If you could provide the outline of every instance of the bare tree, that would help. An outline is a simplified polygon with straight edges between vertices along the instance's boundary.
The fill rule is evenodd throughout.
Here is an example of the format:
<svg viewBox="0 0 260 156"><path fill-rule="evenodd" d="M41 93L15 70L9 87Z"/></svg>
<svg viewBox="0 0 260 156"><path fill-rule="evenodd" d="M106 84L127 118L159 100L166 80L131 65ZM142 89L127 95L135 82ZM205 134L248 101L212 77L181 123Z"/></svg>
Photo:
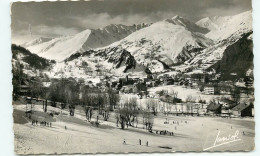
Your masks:
<svg viewBox="0 0 260 156"><path fill-rule="evenodd" d="M92 121L91 120L93 113L94 97L89 91L88 89L82 89L82 104L84 108L86 116L86 118L88 121Z"/></svg>
<svg viewBox="0 0 260 156"><path fill-rule="evenodd" d="M143 112L142 110L143 124L145 126L146 130L150 131L151 133L152 131L153 124L154 120L154 116L151 114L152 113L148 111L150 110L144 110Z"/></svg>
<svg viewBox="0 0 260 156"><path fill-rule="evenodd" d="M155 115L157 115L157 111L158 113L157 109L158 105L158 101L157 101L153 99L147 99L146 103L147 109L148 110L153 111L151 112Z"/></svg>
<svg viewBox="0 0 260 156"><path fill-rule="evenodd" d="M231 90L231 95L233 99L236 103L237 105L239 103L241 95L240 96L240 92L241 92L239 87L234 86L234 89Z"/></svg>
<svg viewBox="0 0 260 156"><path fill-rule="evenodd" d="M116 111L117 126L119 122L120 124L122 129L124 129L126 125L127 129L129 125L130 126L134 127L134 124L135 122L138 123L138 121L137 117L139 113L139 111L137 107L137 102L136 98L129 98L131 99L127 99L124 104L123 107Z"/></svg>
<svg viewBox="0 0 260 156"><path fill-rule="evenodd" d="M36 98L38 100L39 97L43 95L43 84L40 78L38 77L33 81L32 82L30 85L31 96Z"/></svg>
<svg viewBox="0 0 260 156"><path fill-rule="evenodd" d="M120 96L119 95L114 92L116 91L114 91L110 88L108 91L108 99L110 107L110 109L111 111L115 109L118 104L118 103L120 100Z"/></svg>

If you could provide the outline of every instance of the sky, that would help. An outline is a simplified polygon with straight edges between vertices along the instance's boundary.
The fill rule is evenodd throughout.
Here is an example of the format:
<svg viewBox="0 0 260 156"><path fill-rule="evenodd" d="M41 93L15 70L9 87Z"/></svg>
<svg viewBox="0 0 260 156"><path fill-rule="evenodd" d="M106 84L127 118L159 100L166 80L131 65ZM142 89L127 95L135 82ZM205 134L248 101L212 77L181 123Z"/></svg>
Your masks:
<svg viewBox="0 0 260 156"><path fill-rule="evenodd" d="M72 35L80 32L86 29L95 29L103 27L110 24L119 24L130 25L142 23L152 23L178 15L195 22L202 18L210 16L228 16L237 14L252 9L251 0L101 0L91 0L93 1L47 2L16 2L11 4L11 13L12 43L20 44L39 37L57 37L65 35Z"/></svg>

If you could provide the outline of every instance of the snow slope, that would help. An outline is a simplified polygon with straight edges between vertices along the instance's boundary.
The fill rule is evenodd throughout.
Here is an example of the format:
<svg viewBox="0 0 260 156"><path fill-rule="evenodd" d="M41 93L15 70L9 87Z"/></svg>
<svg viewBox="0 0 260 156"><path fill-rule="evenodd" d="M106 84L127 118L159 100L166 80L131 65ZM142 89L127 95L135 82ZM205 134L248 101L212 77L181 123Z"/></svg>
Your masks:
<svg viewBox="0 0 260 156"><path fill-rule="evenodd" d="M208 37L214 40L222 40L227 38L231 36L231 35L236 36L238 36L244 33L246 33L250 31L252 31L252 12L251 10L233 16L221 17L213 17L209 18L209 17L202 19L196 23L198 25L202 27L207 28L211 31L205 35Z"/></svg>
<svg viewBox="0 0 260 156"><path fill-rule="evenodd" d="M202 27L206 28L211 31L219 30L221 27L226 25L227 23L231 18L230 16L223 17L219 16L216 16L212 17L207 17L202 19L195 23L198 25Z"/></svg>
<svg viewBox="0 0 260 156"><path fill-rule="evenodd" d="M175 116L170 115L166 116L159 114L153 118L153 129L154 133L150 133L143 128L142 117L140 114L138 117L139 124L135 128L130 126L124 130L122 130L116 126L116 117L113 111L111 113L108 121L103 121L103 117L99 116L100 127L93 126L85 120L84 110L79 107L75 111L75 116L69 116L69 110L67 109L62 110L63 114L54 116L55 122L52 122L52 127L44 126L32 126L29 120L28 123L24 123L14 122L14 153L23 155L26 154L62 154L66 153L70 154L77 153L119 153L166 152L182 151L186 152L193 151L200 151L213 145L218 132L221 132L221 136L227 136L236 132L239 131L238 137L242 140L231 144L227 146L219 146L209 150L211 151L250 151L254 149L254 137L255 133L254 128L254 123L253 119L227 119L207 117ZM27 121L29 119L25 117L24 112L26 107L23 103L18 105L13 105L15 122L19 118ZM156 134L155 131L165 131L174 132L174 136ZM43 114L41 105L34 105L33 110ZM53 112L61 112L58 109L48 106L48 113ZM96 121L97 111L94 111L92 121ZM167 118L170 124L164 124L166 118ZM140 138L142 142L142 145L137 144ZM145 145L146 141L149 141L149 147ZM126 145L122 144L124 139L126 141ZM243 131L246 135L241 135ZM169 107L173 109L175 107L171 106ZM46 118L42 118L47 122ZM68 129L65 129L65 124Z"/></svg>
<svg viewBox="0 0 260 156"><path fill-rule="evenodd" d="M21 45L23 47L28 47L40 44L46 42L50 41L52 38L46 37L40 37L38 38L33 40L29 42L27 42Z"/></svg>
<svg viewBox="0 0 260 156"><path fill-rule="evenodd" d="M190 59L184 62L181 66L175 67L178 70L184 71L188 69L188 68L194 70L200 70L202 71L207 69L213 65L214 64L221 60L226 49L226 48L240 40L243 36L249 33L252 33L252 11L247 11L233 16L221 17L217 16L213 17L209 17L199 20L196 24L201 26L210 30L210 32L206 33L205 36L210 38L214 41L213 45L208 47L201 51L201 52ZM252 40L252 35L251 35L247 38Z"/></svg>
<svg viewBox="0 0 260 156"><path fill-rule="evenodd" d="M83 52L90 49L93 49L106 46L127 36L133 32L137 30L147 26L147 24L143 24L130 26L125 26L120 24L118 25L112 24L110 25L100 29L88 29L81 32L75 35L71 36L65 36L57 38L44 42L37 41L33 41L32 40L33 44L29 43L23 45L32 52L37 54L42 57L49 59L53 59L59 61L61 61L67 58L71 55L77 52Z"/></svg>
<svg viewBox="0 0 260 156"><path fill-rule="evenodd" d="M164 62L168 65L172 65L175 63L179 63L193 56L198 50L203 49L207 47L212 44L212 41L204 36L201 32L205 33L207 29L200 27L193 23L178 16L176 16L171 19L168 19L155 23L148 27L142 29L133 33L127 37L106 47L98 49L100 53L102 51L111 57L115 57L118 56L117 52L110 49L124 49L130 52L137 62L137 63L146 65L152 62L150 60L159 60Z"/></svg>
<svg viewBox="0 0 260 156"><path fill-rule="evenodd" d="M42 57L49 59L53 59L59 61L63 60L63 59L68 57L72 54L78 52L83 52L85 49L84 44L91 32L90 30L86 30L82 32L77 34L74 36L69 36L52 39L51 41L42 43L42 44L37 45L26 48L28 49L32 52L37 54Z"/></svg>

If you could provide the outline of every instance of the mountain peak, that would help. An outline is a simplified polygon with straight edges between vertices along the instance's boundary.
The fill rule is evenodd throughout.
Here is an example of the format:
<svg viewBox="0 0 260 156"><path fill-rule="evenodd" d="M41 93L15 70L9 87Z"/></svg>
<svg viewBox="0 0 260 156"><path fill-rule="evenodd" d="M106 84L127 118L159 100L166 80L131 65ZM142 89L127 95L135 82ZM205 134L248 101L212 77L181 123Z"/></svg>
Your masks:
<svg viewBox="0 0 260 156"><path fill-rule="evenodd" d="M207 17L202 19L195 23L201 27L206 28L211 31L206 35L206 36L212 39L217 40L225 39L229 36L233 35L233 37L238 35L241 34L249 32L252 30L252 17L251 10L245 12L243 12L239 14L231 16L219 16Z"/></svg>
<svg viewBox="0 0 260 156"><path fill-rule="evenodd" d="M48 37L39 37L37 38L36 38L28 42L26 42L22 44L21 45L21 46L26 47L32 46L38 44L45 42L47 42L53 39L54 38Z"/></svg>
<svg viewBox="0 0 260 156"><path fill-rule="evenodd" d="M174 19L172 20L176 19L183 19L183 17L178 15L176 15L170 19Z"/></svg>
<svg viewBox="0 0 260 156"><path fill-rule="evenodd" d="M199 32L204 34L208 32L208 29L201 27L190 21L189 20L182 17L178 15L176 15L170 19L166 19L165 21L172 24L181 26L192 32Z"/></svg>

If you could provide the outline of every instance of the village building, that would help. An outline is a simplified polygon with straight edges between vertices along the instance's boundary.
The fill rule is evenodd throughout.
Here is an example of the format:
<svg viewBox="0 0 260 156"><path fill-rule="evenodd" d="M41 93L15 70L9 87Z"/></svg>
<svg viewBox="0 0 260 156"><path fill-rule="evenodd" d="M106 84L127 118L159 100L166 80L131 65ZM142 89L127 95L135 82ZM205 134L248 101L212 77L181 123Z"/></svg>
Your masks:
<svg viewBox="0 0 260 156"><path fill-rule="evenodd" d="M214 95L215 89L215 87L213 86L205 86L204 89L204 94L206 94L210 95L210 94Z"/></svg>
<svg viewBox="0 0 260 156"><path fill-rule="evenodd" d="M254 105L251 103L241 103L230 110L232 110L232 112L233 116L238 117L253 117L254 115Z"/></svg>
<svg viewBox="0 0 260 156"><path fill-rule="evenodd" d="M230 109L231 109L237 105L238 104L234 101L226 98L223 98L219 100L219 104L223 105L222 106L222 109L227 109L225 110Z"/></svg>
<svg viewBox="0 0 260 156"><path fill-rule="evenodd" d="M213 116L217 115L221 113L221 104L214 104L212 103L208 105L207 110L207 115L212 115Z"/></svg>
<svg viewBox="0 0 260 156"><path fill-rule="evenodd" d="M30 87L28 83L26 82L21 85L20 86L19 94L22 95L28 95L30 92Z"/></svg>

